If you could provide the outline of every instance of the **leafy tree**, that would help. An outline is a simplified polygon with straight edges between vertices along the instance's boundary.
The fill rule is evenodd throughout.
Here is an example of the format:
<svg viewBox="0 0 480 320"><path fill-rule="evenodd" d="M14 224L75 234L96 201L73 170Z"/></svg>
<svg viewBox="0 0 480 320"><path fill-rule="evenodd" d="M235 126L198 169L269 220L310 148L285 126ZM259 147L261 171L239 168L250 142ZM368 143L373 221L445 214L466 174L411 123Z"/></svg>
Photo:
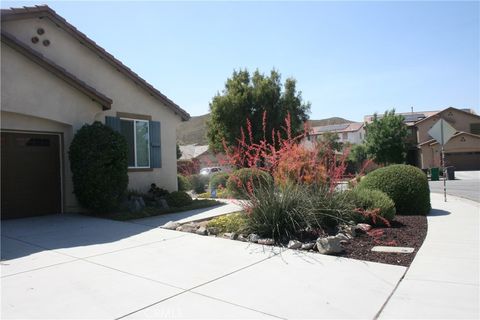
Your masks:
<svg viewBox="0 0 480 320"><path fill-rule="evenodd" d="M182 153L178 144L176 144L176 152L177 160L181 158L182 154Z"/></svg>
<svg viewBox="0 0 480 320"><path fill-rule="evenodd" d="M216 151L223 151L223 140L229 146L236 144L241 135L241 128L247 128L247 118L251 125L252 139L255 144L264 138L264 125L266 134L266 140L272 143L271 131L285 125L285 119L289 113L291 117L291 130L293 134L303 131L303 123L307 120L310 109L310 103L303 102L301 92L296 91L296 81L291 78L286 79L285 84L281 83L281 75L273 69L268 77L257 70L251 75L247 70L234 71L231 78L227 79L224 90L213 98L210 104L211 118L208 124L207 137L211 148Z"/></svg>
<svg viewBox="0 0 480 320"><path fill-rule="evenodd" d="M340 139L338 133L332 132L324 132L320 137L320 142L324 144L325 146L331 150L336 151L341 151L343 148L343 143L339 141Z"/></svg>
<svg viewBox="0 0 480 320"><path fill-rule="evenodd" d="M373 158L377 163L386 164L404 163L405 161L407 150L407 145L406 140L408 132L402 115L395 115L395 110L394 109L385 112L384 116L380 117L376 114L374 114L373 122L365 126L366 130L366 144L367 154Z"/></svg>

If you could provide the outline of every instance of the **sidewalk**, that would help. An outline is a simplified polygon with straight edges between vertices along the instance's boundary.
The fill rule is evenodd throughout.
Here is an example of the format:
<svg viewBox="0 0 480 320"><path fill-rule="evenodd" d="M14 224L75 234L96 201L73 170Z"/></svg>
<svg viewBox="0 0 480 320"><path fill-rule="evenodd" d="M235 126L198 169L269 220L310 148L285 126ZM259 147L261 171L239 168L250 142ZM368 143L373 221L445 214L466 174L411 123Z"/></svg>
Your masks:
<svg viewBox="0 0 480 320"><path fill-rule="evenodd" d="M428 231L426 239L405 276L379 316L380 319L432 318L480 319L479 305L479 228L480 204L475 202L447 195L447 202L443 202L443 195L432 193L431 197L433 210L428 217Z"/></svg>

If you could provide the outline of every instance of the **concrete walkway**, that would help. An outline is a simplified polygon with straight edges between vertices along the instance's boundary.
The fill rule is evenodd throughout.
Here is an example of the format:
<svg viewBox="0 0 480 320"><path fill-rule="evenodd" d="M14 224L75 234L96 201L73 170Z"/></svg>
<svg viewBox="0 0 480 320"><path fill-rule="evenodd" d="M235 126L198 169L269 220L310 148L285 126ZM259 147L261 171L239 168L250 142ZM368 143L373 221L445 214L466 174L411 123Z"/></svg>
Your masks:
<svg viewBox="0 0 480 320"><path fill-rule="evenodd" d="M428 233L426 239L407 272L381 314L380 318L392 318L401 319L410 318L425 319L429 318L472 319L480 319L479 307L480 301L479 288L479 245L480 235L479 231L480 207L479 203L448 195L446 204L443 200L443 195L431 193L431 197L433 210L428 217Z"/></svg>

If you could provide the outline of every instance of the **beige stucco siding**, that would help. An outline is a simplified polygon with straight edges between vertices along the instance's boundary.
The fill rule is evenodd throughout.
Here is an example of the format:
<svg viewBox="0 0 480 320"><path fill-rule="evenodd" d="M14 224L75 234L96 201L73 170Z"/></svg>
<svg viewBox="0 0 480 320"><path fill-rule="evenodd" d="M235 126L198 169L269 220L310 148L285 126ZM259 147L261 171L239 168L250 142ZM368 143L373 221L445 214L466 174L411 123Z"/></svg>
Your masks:
<svg viewBox="0 0 480 320"><path fill-rule="evenodd" d="M81 105L75 105L67 109L61 109L59 105L64 105L68 97L56 97L57 105L51 108L57 108L58 114L54 117L44 113L44 111L32 111L35 101L40 93L54 91L53 87L48 91L37 89L32 90L31 103L21 108L19 112L60 121L65 118L77 118L78 113L85 113L90 116L80 115L80 119L88 118L88 122L95 120L104 122L107 115L116 116L118 112L132 113L151 116L151 120L161 122L161 136L162 168L146 172L129 172L129 188L145 191L152 182L169 190L177 190L176 167L176 128L181 118L129 78L121 73L109 63L49 20L50 19L31 19L2 22L2 29L11 34L24 43L64 68L89 85L113 100L111 110L105 111L98 107L93 111L90 107L92 102ZM11 87L7 89L14 96L18 96L19 91ZM39 37L36 33L36 29L42 27L46 32ZM30 40L33 36L37 36L41 39L37 44L33 44ZM41 43L45 39L50 40L50 45L46 47ZM30 65L21 73L29 74ZM8 77L20 78L12 73L8 73ZM22 104L14 103L15 108ZM2 69L2 80L5 78ZM17 97L21 100L29 98ZM64 123L73 123L71 120Z"/></svg>
<svg viewBox="0 0 480 320"><path fill-rule="evenodd" d="M444 148L445 153L477 152L480 152L480 138L469 135L463 134L455 137L448 141ZM441 146L438 144L428 145L430 144L426 144L421 146L422 154L422 168L438 167L441 166Z"/></svg>

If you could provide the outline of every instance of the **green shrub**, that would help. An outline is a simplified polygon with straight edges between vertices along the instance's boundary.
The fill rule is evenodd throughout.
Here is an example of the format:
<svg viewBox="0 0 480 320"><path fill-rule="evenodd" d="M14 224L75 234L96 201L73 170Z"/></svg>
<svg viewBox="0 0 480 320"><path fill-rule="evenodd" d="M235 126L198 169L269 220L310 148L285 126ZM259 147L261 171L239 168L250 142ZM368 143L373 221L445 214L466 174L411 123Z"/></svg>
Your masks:
<svg viewBox="0 0 480 320"><path fill-rule="evenodd" d="M188 178L180 174L177 174L178 191L187 191L192 189L192 186Z"/></svg>
<svg viewBox="0 0 480 320"><path fill-rule="evenodd" d="M181 207L185 206L190 205L193 201L190 195L183 191L176 191L172 192L166 196L166 200L169 206L174 207Z"/></svg>
<svg viewBox="0 0 480 320"><path fill-rule="evenodd" d="M217 189L219 185L223 186L225 189L229 176L229 174L228 173L220 172L215 174L210 178L210 182L209 186L210 190L215 189Z"/></svg>
<svg viewBox="0 0 480 320"><path fill-rule="evenodd" d="M349 190L349 195L352 199L354 203L356 208L371 211L379 208L378 214L382 217L389 221L393 220L396 212L394 203L392 199L388 197L388 195L383 192L379 190L370 189L362 188L356 188L350 191ZM381 224L381 221L374 221L373 222L371 218L367 218L359 214L358 213L355 220L358 222L366 222L372 224Z"/></svg>
<svg viewBox="0 0 480 320"><path fill-rule="evenodd" d="M267 173L258 169L252 168L243 168L232 173L227 181L227 189L233 197L242 198L248 197L248 184L251 183L254 189L259 187L263 185L270 185L273 180L271 176Z"/></svg>
<svg viewBox="0 0 480 320"><path fill-rule="evenodd" d="M242 212L234 213L217 217L213 219L208 222L207 227L213 227L218 228L219 232L223 233L224 232L233 232L240 233L245 232L247 227L246 220L246 215Z"/></svg>
<svg viewBox="0 0 480 320"><path fill-rule="evenodd" d="M84 125L75 135L69 149L69 155L75 196L81 205L96 212L109 211L117 207L128 186L128 176L127 172L128 168L127 155L128 154L127 143L124 137L110 128L99 122L95 122L91 125Z"/></svg>
<svg viewBox="0 0 480 320"><path fill-rule="evenodd" d="M394 201L397 214L408 215L427 215L430 211L431 207L430 200L430 194L427 176L420 169L409 165L398 165L392 165L378 169L365 176L358 185L359 188L372 189L376 189L384 192Z"/></svg>
<svg viewBox="0 0 480 320"><path fill-rule="evenodd" d="M209 181L209 177L205 175L204 175L196 174L198 175L193 175L189 176L189 181L194 192L198 194L203 193L206 191L206 186L208 185Z"/></svg>

